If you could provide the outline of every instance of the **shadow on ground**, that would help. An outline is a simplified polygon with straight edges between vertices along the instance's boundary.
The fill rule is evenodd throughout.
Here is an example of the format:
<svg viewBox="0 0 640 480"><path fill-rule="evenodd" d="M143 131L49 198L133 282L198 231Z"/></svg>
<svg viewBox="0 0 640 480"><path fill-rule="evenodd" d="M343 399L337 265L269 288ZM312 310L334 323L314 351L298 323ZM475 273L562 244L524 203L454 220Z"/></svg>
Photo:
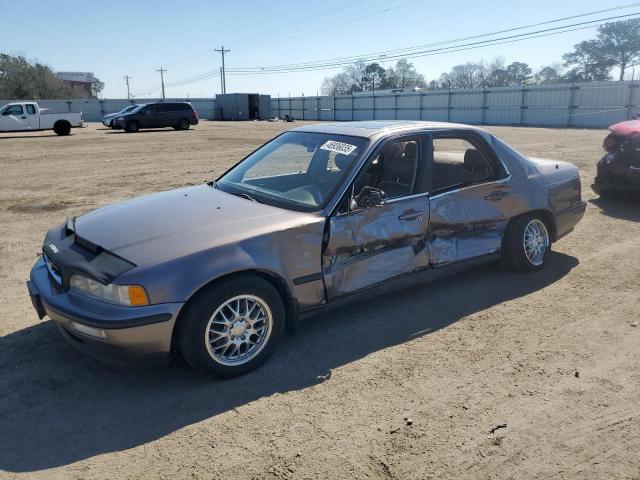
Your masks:
<svg viewBox="0 0 640 480"><path fill-rule="evenodd" d="M294 337L287 337L275 355L261 369L239 378L223 381L203 378L182 366L134 372L117 371L80 354L66 344L50 321L8 335L0 339L0 410L3 445L0 449L0 470L27 472L62 466L104 453L126 450L157 439L184 427L274 393L303 389L325 381L331 370L364 357L371 353L420 337L447 326L468 315L545 288L566 275L578 264L577 258L553 252L544 271L523 275L502 272L496 262L484 265L452 277L378 297L375 302L355 304L306 321Z"/></svg>
<svg viewBox="0 0 640 480"><path fill-rule="evenodd" d="M635 195L630 195L630 194L614 196L605 198L601 197L589 200L589 202L598 208L600 213L612 218L636 222L640 222L640 192Z"/></svg>
<svg viewBox="0 0 640 480"><path fill-rule="evenodd" d="M152 133L173 132L178 131L183 132L187 132L192 129L182 130L176 130L173 128L169 127L164 129L148 129L140 130L137 132L128 132L124 130L112 130L105 133L110 135L113 134L117 135L124 134L137 134ZM111 130L106 128L102 130Z"/></svg>
<svg viewBox="0 0 640 480"><path fill-rule="evenodd" d="M11 139L33 139L51 137L56 137L60 136L54 133L52 134L30 135L0 135L0 140Z"/></svg>

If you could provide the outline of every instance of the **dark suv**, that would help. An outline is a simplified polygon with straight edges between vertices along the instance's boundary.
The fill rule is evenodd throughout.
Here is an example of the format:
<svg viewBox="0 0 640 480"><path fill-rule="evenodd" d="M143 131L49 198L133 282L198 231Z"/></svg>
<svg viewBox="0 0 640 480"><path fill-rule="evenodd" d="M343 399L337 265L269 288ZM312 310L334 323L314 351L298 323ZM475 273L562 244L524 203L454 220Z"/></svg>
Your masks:
<svg viewBox="0 0 640 480"><path fill-rule="evenodd" d="M153 128L172 127L177 130L187 130L192 125L198 125L198 115L190 103L184 102L159 102L157 103L143 105L126 114L117 117L114 122L115 128L123 129L128 132L136 132L143 128Z"/></svg>

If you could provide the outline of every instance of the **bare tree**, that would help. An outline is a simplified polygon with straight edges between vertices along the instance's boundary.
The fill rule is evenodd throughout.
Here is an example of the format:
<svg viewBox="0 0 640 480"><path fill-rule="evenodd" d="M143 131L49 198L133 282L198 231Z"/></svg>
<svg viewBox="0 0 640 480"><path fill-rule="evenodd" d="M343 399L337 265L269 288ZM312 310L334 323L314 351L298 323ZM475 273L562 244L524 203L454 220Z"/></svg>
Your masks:
<svg viewBox="0 0 640 480"><path fill-rule="evenodd" d="M321 93L324 95L344 95L352 92L354 85L351 76L346 72L342 72L330 77L326 77L323 81L321 88Z"/></svg>

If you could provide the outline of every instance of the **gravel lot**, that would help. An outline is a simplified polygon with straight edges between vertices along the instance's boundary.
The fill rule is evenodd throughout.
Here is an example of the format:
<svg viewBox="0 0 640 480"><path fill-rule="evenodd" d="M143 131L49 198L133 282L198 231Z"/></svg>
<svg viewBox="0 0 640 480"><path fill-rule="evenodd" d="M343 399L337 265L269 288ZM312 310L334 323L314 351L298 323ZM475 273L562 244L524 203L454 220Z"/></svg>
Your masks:
<svg viewBox="0 0 640 480"><path fill-rule="evenodd" d="M526 154L572 161L581 169L584 196L590 201L586 216L573 233L557 243L545 271L524 275L504 273L494 263L454 277L395 293L306 322L294 337L287 337L276 355L260 370L230 381L205 380L182 366L130 372L113 369L76 352L57 333L50 321L38 321L24 286L47 229L69 217L128 197L212 179L265 140L293 125L278 123L222 123L205 121L189 132L151 131L134 134L115 133L94 124L61 138L47 132L0 134L0 475L4 478L291 478L559 478L640 479L640 304L640 204L601 201L589 189L606 131L517 128L489 128Z"/></svg>

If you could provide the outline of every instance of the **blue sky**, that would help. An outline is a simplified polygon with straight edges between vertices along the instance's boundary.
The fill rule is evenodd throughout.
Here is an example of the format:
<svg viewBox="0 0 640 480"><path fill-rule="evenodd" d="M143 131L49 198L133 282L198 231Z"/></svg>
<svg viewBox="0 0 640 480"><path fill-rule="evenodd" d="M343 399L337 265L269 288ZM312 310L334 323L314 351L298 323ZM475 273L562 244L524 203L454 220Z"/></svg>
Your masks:
<svg viewBox="0 0 640 480"><path fill-rule="evenodd" d="M155 70L162 66L168 70L164 79L169 84L220 68L220 55L210 50L223 44L232 51L226 58L226 68L276 65L355 55L448 40L631 3L627 1L606 2L601 0L559 1L541 0L533 2L460 0L449 2L421 0L321 0L295 1L291 0L214 2L189 0L148 2L111 0L107 2L80 1L0 0L0 51L43 62L60 71L91 71L107 85L102 95L108 98L126 98L125 74L132 75L131 88L141 98L159 95L159 75ZM430 80L453 65L483 58L488 61L499 55L507 61L525 61L535 68L558 61L575 43L595 35L595 28L543 38L410 60ZM257 92L275 95L315 95L324 77L339 70L329 70L269 75L227 76L227 92ZM167 88L167 96L211 96L220 92L220 79L216 77L197 83ZM640 11L637 7L592 17L585 20Z"/></svg>

